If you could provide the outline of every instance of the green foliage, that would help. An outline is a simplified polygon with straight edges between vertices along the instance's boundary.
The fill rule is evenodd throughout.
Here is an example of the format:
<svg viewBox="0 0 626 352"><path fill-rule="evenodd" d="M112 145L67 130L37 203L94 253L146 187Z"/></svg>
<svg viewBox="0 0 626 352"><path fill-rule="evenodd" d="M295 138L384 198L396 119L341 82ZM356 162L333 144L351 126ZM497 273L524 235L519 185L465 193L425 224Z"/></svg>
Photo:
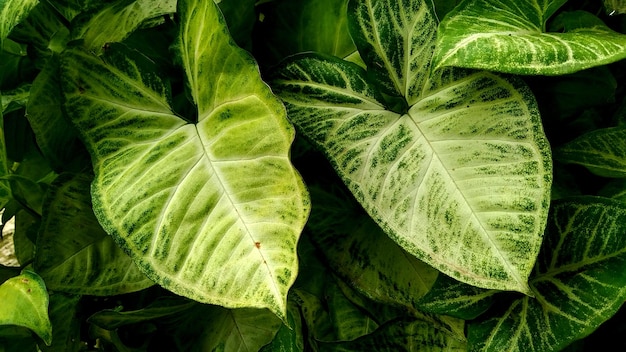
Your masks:
<svg viewBox="0 0 626 352"><path fill-rule="evenodd" d="M0 350L5 351L534 351L585 351L609 340L626 348L619 337L624 328L626 288L626 86L624 6L618 1L512 0L265 0L40 0L0 0L0 206L3 222L16 218L12 242L19 267L0 266Z"/></svg>

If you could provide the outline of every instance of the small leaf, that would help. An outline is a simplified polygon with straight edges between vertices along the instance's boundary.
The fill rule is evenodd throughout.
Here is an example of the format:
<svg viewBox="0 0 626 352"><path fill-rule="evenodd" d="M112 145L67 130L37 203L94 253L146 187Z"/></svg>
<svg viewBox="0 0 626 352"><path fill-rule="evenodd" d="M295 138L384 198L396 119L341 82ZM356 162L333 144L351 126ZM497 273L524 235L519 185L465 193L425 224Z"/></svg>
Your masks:
<svg viewBox="0 0 626 352"><path fill-rule="evenodd" d="M35 258L35 269L45 280L50 289L76 294L89 295L117 295L137 291L151 286L155 283L150 280L140 271L127 254L122 251L102 228L93 213L89 189L92 177L85 174L62 174L52 184L46 196L43 217L37 240L37 250Z"/></svg>
<svg viewBox="0 0 626 352"><path fill-rule="evenodd" d="M586 167L593 173L600 176L622 178L626 177L626 127L614 127L610 128L599 129L588 133L570 142L555 151L555 158L561 162L578 164Z"/></svg>
<svg viewBox="0 0 626 352"><path fill-rule="evenodd" d="M52 327L48 315L48 309L49 299L45 284L41 278L35 273L25 269L20 275L9 279L0 286L0 302L2 302L2 309L0 309L0 325L15 325L25 327L30 329L34 332L49 346L52 340Z"/></svg>
<svg viewBox="0 0 626 352"><path fill-rule="evenodd" d="M579 197L555 202L550 216L543 246L530 282L536 298L525 297L514 300L501 312L482 317L479 321L469 324L468 337L470 350L493 351L517 350L522 351L557 351L578 339L585 337L616 312L626 299L626 208L622 202L596 197Z"/></svg>
<svg viewBox="0 0 626 352"><path fill-rule="evenodd" d="M106 43L116 42L120 42L137 29L145 21L152 18L176 12L176 0L139 0L130 2L125 0L119 0L107 4L94 13L86 12L80 15L72 29L72 38L77 39L83 39L86 48L99 53L104 50Z"/></svg>
<svg viewBox="0 0 626 352"><path fill-rule="evenodd" d="M24 107L29 99L31 84L26 83L13 90L5 90L0 97L1 104L0 109L0 118L2 113L6 114L20 109Z"/></svg>
<svg viewBox="0 0 626 352"><path fill-rule="evenodd" d="M440 24L437 39L437 47L433 60L434 69L439 69L446 66L453 66L482 69L518 74L560 75L573 72L618 61L626 57L626 36L611 30L593 15L580 11L570 15L563 23L567 25L566 32L549 32L545 30L546 22L566 0L534 0L526 1L504 0L477 0L463 2L451 12Z"/></svg>

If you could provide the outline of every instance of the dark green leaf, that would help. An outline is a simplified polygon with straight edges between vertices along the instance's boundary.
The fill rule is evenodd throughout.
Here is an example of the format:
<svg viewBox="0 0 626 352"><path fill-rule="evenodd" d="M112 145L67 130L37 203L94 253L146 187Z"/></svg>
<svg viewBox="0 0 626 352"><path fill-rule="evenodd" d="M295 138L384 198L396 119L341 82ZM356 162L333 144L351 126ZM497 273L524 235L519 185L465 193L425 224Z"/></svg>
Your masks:
<svg viewBox="0 0 626 352"><path fill-rule="evenodd" d="M615 127L611 128L599 129L586 134L570 142L555 151L555 159L567 163L572 163L582 165L589 169L592 172L600 176L622 178L626 177L626 127Z"/></svg>
<svg viewBox="0 0 626 352"><path fill-rule="evenodd" d="M98 222L91 207L90 184L92 177L85 174L62 174L55 180L46 196L41 228L37 240L37 251L35 259L35 267L51 289L75 294L92 295L116 295L140 290L155 284L138 269L129 256L116 245L111 236L107 235Z"/></svg>

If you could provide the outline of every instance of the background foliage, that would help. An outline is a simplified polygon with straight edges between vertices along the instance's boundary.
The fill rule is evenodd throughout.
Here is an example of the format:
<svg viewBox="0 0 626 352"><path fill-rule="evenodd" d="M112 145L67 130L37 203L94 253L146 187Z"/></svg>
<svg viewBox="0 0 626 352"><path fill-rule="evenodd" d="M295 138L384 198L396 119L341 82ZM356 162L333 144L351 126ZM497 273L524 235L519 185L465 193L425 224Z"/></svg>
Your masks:
<svg viewBox="0 0 626 352"><path fill-rule="evenodd" d="M375 351L584 351L609 342L622 347L626 290L626 98L625 81L626 10L619 1L553 0L401 0L221 0L0 0L0 205L3 223L15 217L14 249L20 267L0 266L0 349L8 351Z"/></svg>

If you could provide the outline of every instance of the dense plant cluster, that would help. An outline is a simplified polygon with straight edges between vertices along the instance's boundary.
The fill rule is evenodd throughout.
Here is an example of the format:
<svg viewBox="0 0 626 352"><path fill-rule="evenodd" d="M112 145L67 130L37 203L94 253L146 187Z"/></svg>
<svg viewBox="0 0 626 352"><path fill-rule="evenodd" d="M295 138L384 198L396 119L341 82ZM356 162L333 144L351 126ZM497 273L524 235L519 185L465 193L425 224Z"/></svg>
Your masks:
<svg viewBox="0 0 626 352"><path fill-rule="evenodd" d="M553 0L220 0L0 0L0 205L3 223L15 217L14 248L20 267L0 266L0 349L4 351L556 351L581 351L610 336L618 345L626 296L626 38L626 10L619 1Z"/></svg>

